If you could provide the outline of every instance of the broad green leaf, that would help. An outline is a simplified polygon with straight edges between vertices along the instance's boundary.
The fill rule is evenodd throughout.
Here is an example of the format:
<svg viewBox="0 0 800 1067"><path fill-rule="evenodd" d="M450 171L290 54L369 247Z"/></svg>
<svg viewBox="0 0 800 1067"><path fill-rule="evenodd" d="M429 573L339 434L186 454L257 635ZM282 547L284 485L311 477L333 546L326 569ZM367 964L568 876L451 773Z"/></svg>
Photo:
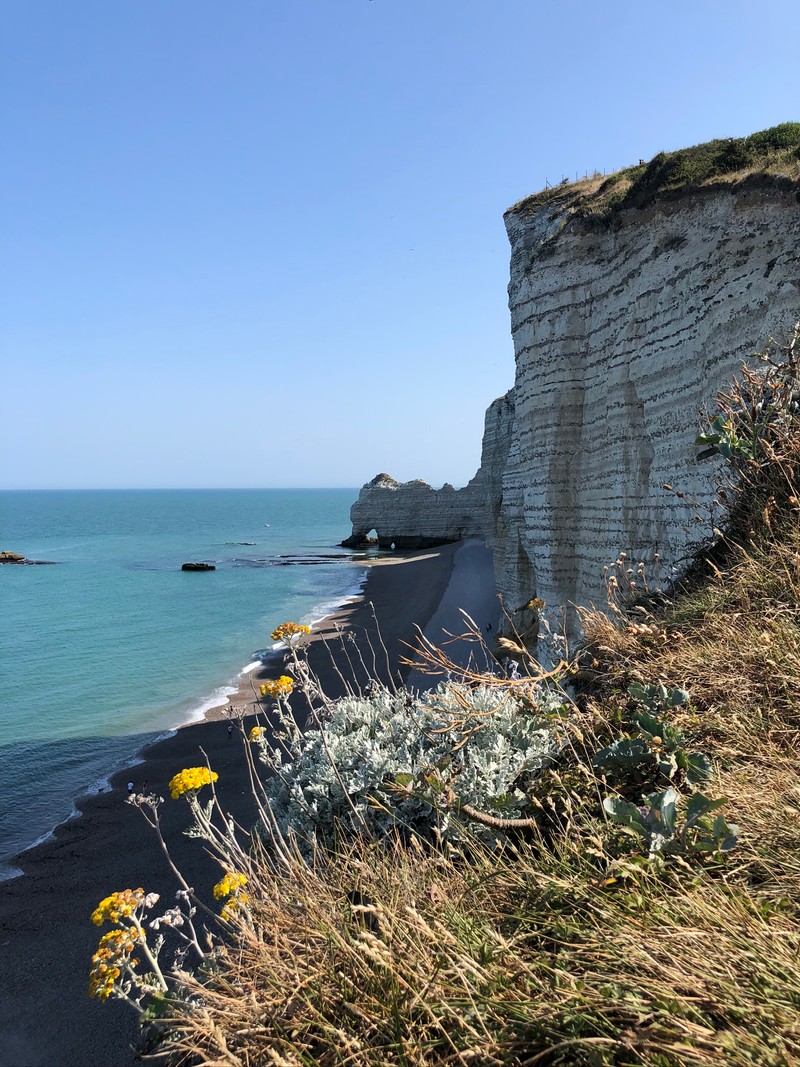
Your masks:
<svg viewBox="0 0 800 1067"><path fill-rule="evenodd" d="M612 821L635 830L647 839L649 835L649 829L638 807L622 798L606 797L603 802L603 806Z"/></svg>
<svg viewBox="0 0 800 1067"><path fill-rule="evenodd" d="M690 784L695 785L708 780L713 776L713 770L710 761L706 755L701 753L693 753L686 758L686 779Z"/></svg>
<svg viewBox="0 0 800 1067"><path fill-rule="evenodd" d="M725 804L725 798L720 798L715 800L705 796L700 792L695 792L688 801L686 812L686 821L687 827L695 825L700 818Z"/></svg>

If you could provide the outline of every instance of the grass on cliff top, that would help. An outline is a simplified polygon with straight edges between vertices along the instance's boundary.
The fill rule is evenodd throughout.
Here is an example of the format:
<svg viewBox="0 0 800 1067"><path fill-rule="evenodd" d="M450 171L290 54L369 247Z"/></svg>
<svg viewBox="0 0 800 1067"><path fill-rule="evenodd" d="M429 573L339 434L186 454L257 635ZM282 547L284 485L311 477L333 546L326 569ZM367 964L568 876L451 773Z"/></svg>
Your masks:
<svg viewBox="0 0 800 1067"><path fill-rule="evenodd" d="M186 976L186 991L196 1006L174 1018L171 1038L162 1049L172 1064L384 1067L432 1067L437 1064L590 1067L645 1064L656 1067L789 1067L800 1055L800 533L773 515L752 544L731 555L728 565L647 618L635 613L615 625L599 614L587 617L590 641L584 705L570 725L573 759L545 776L539 790L543 829L494 853L476 844L466 863L427 850L359 841L310 867L299 860L289 872L264 868L252 895L254 920L226 948L213 982ZM713 760L714 778L703 791L726 798L725 817L741 827L740 845L727 860L711 856L705 864L652 865L604 820L600 799L610 791L592 768L590 756L621 728L631 681L688 686L692 702L676 711L675 724Z"/></svg>
<svg viewBox="0 0 800 1067"><path fill-rule="evenodd" d="M566 181L525 198L510 208L507 214L530 211L548 204L581 217L607 223L616 212L631 208L643 208L660 199L669 199L700 188L733 183L756 176L800 180L800 123L784 123L743 138L719 139L677 151L659 153L648 162L622 169L608 176L595 176L573 183Z"/></svg>

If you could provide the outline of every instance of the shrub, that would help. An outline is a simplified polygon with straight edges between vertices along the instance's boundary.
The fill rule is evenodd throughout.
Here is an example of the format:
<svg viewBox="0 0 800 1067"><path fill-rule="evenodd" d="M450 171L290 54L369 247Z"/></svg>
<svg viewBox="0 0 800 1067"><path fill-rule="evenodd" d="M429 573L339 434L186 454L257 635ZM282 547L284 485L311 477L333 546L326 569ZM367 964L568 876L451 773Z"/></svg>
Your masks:
<svg viewBox="0 0 800 1067"><path fill-rule="evenodd" d="M343 698L334 705L326 722L298 737L289 758L263 735L259 740L262 760L273 770L265 785L272 815L281 834L293 833L312 842L331 844L338 834L359 832L382 838L391 830L412 831L428 838L454 832L449 813L464 804L508 819L530 815L526 790L559 747L542 715L537 715L510 694L484 686L475 689L449 682L415 700L405 691L394 693L378 686L368 696ZM446 718L456 699L472 725L462 729L454 728ZM548 707L548 697L541 693L542 711Z"/></svg>

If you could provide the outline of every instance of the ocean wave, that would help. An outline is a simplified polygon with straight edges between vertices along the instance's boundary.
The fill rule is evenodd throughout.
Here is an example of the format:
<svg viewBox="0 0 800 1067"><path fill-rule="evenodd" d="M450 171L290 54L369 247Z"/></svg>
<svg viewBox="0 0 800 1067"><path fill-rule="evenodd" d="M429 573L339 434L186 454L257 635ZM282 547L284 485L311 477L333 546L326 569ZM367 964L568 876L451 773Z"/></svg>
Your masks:
<svg viewBox="0 0 800 1067"><path fill-rule="evenodd" d="M301 623L313 627L346 605L354 602L362 596L365 583L368 575L366 568L349 590L333 599L321 603L313 608L300 619Z"/></svg>
<svg viewBox="0 0 800 1067"><path fill-rule="evenodd" d="M227 684L217 687L195 707L191 708L188 713L189 717L184 720L180 725L186 725L204 720L207 713L215 708L224 706L229 702L229 698L237 692L237 685Z"/></svg>

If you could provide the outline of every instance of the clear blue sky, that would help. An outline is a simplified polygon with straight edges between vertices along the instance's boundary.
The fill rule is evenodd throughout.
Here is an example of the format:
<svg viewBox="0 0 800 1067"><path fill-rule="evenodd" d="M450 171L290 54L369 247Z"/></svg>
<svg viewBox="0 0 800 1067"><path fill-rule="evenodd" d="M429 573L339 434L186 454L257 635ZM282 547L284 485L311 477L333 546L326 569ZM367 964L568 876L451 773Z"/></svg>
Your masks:
<svg viewBox="0 0 800 1067"><path fill-rule="evenodd" d="M506 296L509 253L501 215L514 201L566 175L609 169L714 137L737 136L800 117L797 0L674 0L604 3L561 0L3 0L0 27L3 162L0 171L2 226L0 436L3 487L358 486L383 469L398 478L465 484L478 465L485 407L513 383L514 366Z"/></svg>

